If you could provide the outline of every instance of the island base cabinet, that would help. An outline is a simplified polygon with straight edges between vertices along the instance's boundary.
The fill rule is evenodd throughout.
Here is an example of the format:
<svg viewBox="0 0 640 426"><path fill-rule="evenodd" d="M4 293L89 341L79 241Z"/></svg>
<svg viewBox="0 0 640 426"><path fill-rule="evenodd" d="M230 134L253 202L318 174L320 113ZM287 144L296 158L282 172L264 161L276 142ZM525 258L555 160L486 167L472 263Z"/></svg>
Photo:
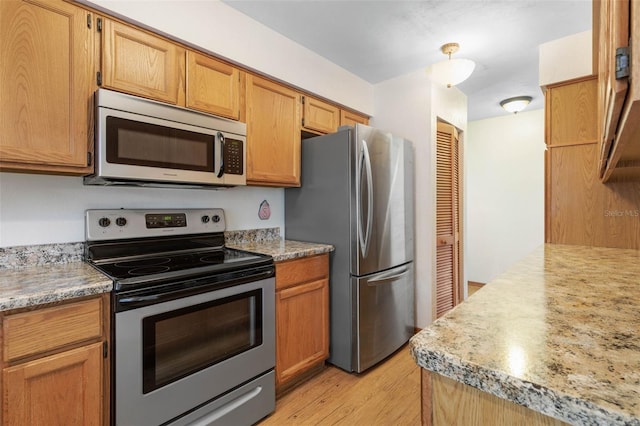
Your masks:
<svg viewBox="0 0 640 426"><path fill-rule="evenodd" d="M3 425L24 425L71 426L100 425L102 421L102 381L103 345L101 342L4 369L3 374L4 389L3 402Z"/></svg>
<svg viewBox="0 0 640 426"><path fill-rule="evenodd" d="M447 425L470 426L481 426L485 425L502 426L559 426L568 424L561 421L485 392L435 373L422 369L421 374L422 416L422 424L428 426L443 426Z"/></svg>

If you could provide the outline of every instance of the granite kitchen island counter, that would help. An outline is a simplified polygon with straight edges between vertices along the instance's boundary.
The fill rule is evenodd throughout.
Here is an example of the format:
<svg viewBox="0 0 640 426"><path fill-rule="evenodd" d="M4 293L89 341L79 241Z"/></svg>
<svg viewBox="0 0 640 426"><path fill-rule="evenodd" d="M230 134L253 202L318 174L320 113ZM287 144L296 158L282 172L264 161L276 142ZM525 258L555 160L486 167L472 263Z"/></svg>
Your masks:
<svg viewBox="0 0 640 426"><path fill-rule="evenodd" d="M443 317L413 337L410 343L411 352L418 365L429 371L423 371L423 380L444 377L570 424L593 425L640 425L640 251L589 247L553 245L548 244L539 248ZM432 415L438 411L437 388L423 382L423 404Z"/></svg>

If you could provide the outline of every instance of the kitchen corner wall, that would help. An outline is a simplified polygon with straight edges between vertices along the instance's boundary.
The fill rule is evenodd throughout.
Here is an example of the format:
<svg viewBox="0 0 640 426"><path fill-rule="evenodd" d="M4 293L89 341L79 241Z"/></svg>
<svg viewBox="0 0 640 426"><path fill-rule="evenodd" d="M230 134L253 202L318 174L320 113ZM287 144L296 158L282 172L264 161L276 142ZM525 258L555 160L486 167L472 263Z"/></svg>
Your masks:
<svg viewBox="0 0 640 426"><path fill-rule="evenodd" d="M544 242L544 109L469 122L465 140L464 157L466 228L466 252L471 254L465 257L467 277L470 281L487 283Z"/></svg>
<svg viewBox="0 0 640 426"><path fill-rule="evenodd" d="M31 174L0 173L0 247L84 241L84 211L88 209L109 208L204 208L217 207L225 209L228 230L253 229L279 227L284 231L284 190L275 188L240 187L214 190L84 186L80 177L55 176ZM268 200L272 213L268 220L260 220L257 213L262 200Z"/></svg>
<svg viewBox="0 0 640 426"><path fill-rule="evenodd" d="M464 133L467 126L467 97L456 88L448 89L432 84L423 69L415 72L377 84L375 88L375 115L371 121L371 125L409 139L413 142L415 158L415 217L416 319L416 327L423 328L433 322L433 294L435 283L435 258L434 254L435 236L435 152L436 124L438 117L452 124Z"/></svg>

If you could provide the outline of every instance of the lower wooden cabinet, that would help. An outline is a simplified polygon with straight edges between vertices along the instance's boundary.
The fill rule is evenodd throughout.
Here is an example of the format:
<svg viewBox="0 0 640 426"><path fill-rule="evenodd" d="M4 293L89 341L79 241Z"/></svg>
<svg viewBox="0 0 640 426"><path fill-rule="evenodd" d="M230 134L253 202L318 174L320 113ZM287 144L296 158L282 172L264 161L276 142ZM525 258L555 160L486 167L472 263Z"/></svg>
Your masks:
<svg viewBox="0 0 640 426"><path fill-rule="evenodd" d="M276 263L276 386L279 393L295 385L315 371L321 369L329 354L329 269L328 254Z"/></svg>
<svg viewBox="0 0 640 426"><path fill-rule="evenodd" d="M3 417L3 424L10 425L100 425L102 421L103 406L102 401L102 377L103 343L94 343L89 345L7 368L3 372L4 391L3 402L5 409Z"/></svg>
<svg viewBox="0 0 640 426"><path fill-rule="evenodd" d="M3 347L2 370L2 425L100 425L109 423L108 359L106 348L108 324L108 295L22 312L9 312L2 316Z"/></svg>

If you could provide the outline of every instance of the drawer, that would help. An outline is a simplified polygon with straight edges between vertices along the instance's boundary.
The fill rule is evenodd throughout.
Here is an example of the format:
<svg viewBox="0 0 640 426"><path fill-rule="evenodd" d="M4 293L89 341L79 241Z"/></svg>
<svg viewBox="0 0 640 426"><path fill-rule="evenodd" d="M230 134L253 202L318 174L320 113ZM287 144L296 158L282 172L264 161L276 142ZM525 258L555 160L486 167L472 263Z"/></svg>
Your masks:
<svg viewBox="0 0 640 426"><path fill-rule="evenodd" d="M103 313L102 298L93 299L56 306L5 316L3 320L4 346L4 353L3 358L5 362L56 350L65 346L101 338Z"/></svg>
<svg viewBox="0 0 640 426"><path fill-rule="evenodd" d="M329 277L329 259L328 254L320 255L285 261L276 263L276 290L288 287L293 285Z"/></svg>

